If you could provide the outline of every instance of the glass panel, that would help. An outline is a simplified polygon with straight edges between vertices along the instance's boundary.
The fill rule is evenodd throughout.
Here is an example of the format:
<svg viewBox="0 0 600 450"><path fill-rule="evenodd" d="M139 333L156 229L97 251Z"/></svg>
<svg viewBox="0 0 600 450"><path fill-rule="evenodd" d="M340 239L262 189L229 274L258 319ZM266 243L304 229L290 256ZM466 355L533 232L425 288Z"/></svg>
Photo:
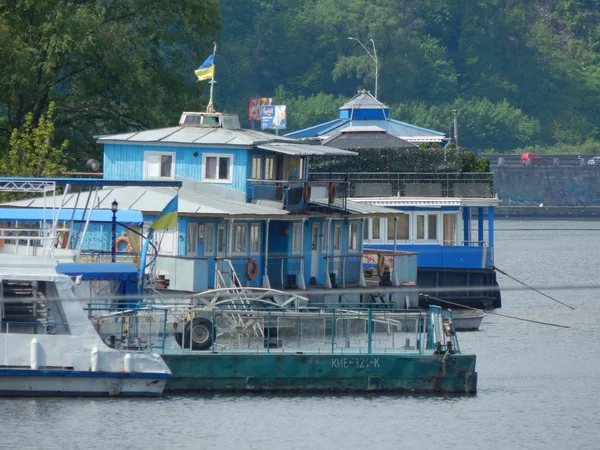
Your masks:
<svg viewBox="0 0 600 450"><path fill-rule="evenodd" d="M225 247L226 243L225 238L225 234L224 225L220 225L218 226L217 237L217 250L220 254L225 252Z"/></svg>
<svg viewBox="0 0 600 450"><path fill-rule="evenodd" d="M220 157L219 160L219 179L222 180L226 180L230 179L229 174L230 158L226 157Z"/></svg>
<svg viewBox="0 0 600 450"><path fill-rule="evenodd" d="M238 224L234 225L233 232L233 246L234 244L233 252L238 253L246 253L247 249L247 235L246 237L247 229L247 224Z"/></svg>
<svg viewBox="0 0 600 450"><path fill-rule="evenodd" d="M371 223L371 219L368 219L364 221L363 238L363 240L370 240L369 232L370 230Z"/></svg>
<svg viewBox="0 0 600 450"><path fill-rule="evenodd" d="M253 253L258 253L260 250L260 224L251 224L250 238L251 240L251 247L250 251Z"/></svg>
<svg viewBox="0 0 600 450"><path fill-rule="evenodd" d="M397 240L409 240L409 223L410 223L408 214L402 214L398 216L397 233Z"/></svg>
<svg viewBox="0 0 600 450"><path fill-rule="evenodd" d="M205 160L205 179L216 179L217 171L217 158L215 157L206 157Z"/></svg>
<svg viewBox="0 0 600 450"><path fill-rule="evenodd" d="M300 222L294 222L292 226L292 252L295 253L300 253L301 251L301 246L302 242L301 238L302 228L301 230L302 223Z"/></svg>
<svg viewBox="0 0 600 450"><path fill-rule="evenodd" d="M171 178L172 174L171 172L172 170L173 155L161 155L161 177Z"/></svg>
<svg viewBox="0 0 600 450"><path fill-rule="evenodd" d="M159 178L161 174L161 157L159 154L151 153L146 153L146 178Z"/></svg>
<svg viewBox="0 0 600 450"><path fill-rule="evenodd" d="M356 221L351 221L349 225L349 250L357 250L358 248L358 225Z"/></svg>
<svg viewBox="0 0 600 450"><path fill-rule="evenodd" d="M425 235L424 232L424 228L425 220L424 215L417 215L416 220L417 220L416 239L424 239Z"/></svg>
<svg viewBox="0 0 600 450"><path fill-rule="evenodd" d="M197 252L198 240L198 224L188 224L187 245L187 253L191 253L195 254Z"/></svg>
<svg viewBox="0 0 600 450"><path fill-rule="evenodd" d="M334 250L340 250L341 248L341 224L339 223L335 223L334 228Z"/></svg>
<svg viewBox="0 0 600 450"><path fill-rule="evenodd" d="M274 158L272 157L266 157L265 160L265 180L273 180L274 178Z"/></svg>
<svg viewBox="0 0 600 450"><path fill-rule="evenodd" d="M205 227L204 249L204 253L205 255L209 255L214 253L214 224L206 224Z"/></svg>
<svg viewBox="0 0 600 450"><path fill-rule="evenodd" d="M258 156L254 156L252 160L252 174L251 178L254 179L261 179L262 177L262 157Z"/></svg>
<svg viewBox="0 0 600 450"><path fill-rule="evenodd" d="M427 231L428 239L433 240L437 240L437 215L430 214L429 216L428 214L428 224Z"/></svg>
<svg viewBox="0 0 600 450"><path fill-rule="evenodd" d="M379 218L373 218L372 221L372 239L374 240L378 240L381 238L380 233L380 227L381 219Z"/></svg>
<svg viewBox="0 0 600 450"><path fill-rule="evenodd" d="M443 245L455 245L456 243L455 238L456 240L456 220L457 216L454 214L443 214Z"/></svg>

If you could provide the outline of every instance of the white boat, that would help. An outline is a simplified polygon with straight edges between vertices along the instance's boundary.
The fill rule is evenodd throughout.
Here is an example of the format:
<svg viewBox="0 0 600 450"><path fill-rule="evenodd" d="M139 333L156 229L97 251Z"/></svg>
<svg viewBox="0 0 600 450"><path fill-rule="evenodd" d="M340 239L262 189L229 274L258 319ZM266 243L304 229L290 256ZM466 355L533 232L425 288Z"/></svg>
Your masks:
<svg viewBox="0 0 600 450"><path fill-rule="evenodd" d="M71 276L60 273L57 269L59 263L72 262L78 252L58 245L60 235L72 231L59 228L57 218L60 211L45 210L39 227L23 226L6 214L2 218L3 225L0 229L0 396L160 396L172 372L157 353L112 349L103 341L90 321L86 309L87 304L81 301L79 286L81 276ZM0 181L0 191L54 193L55 183L48 181L16 180Z"/></svg>
<svg viewBox="0 0 600 450"><path fill-rule="evenodd" d="M100 337L89 320L83 304L77 300L73 290L75 283L72 278L56 272L56 261L48 258L0 255L1 298L0 303L0 396L156 396L162 393L171 372L159 355L147 352L119 351L108 347Z"/></svg>
<svg viewBox="0 0 600 450"><path fill-rule="evenodd" d="M483 311L478 309L473 310L469 309L453 309L453 322L455 330L460 331L478 331L484 318L487 314Z"/></svg>

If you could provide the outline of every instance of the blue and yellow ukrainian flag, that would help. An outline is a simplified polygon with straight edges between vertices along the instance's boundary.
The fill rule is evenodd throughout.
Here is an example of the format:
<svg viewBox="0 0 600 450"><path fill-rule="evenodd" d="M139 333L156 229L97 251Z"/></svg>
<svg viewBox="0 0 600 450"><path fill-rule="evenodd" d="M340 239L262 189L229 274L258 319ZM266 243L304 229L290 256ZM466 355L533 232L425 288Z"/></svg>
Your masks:
<svg viewBox="0 0 600 450"><path fill-rule="evenodd" d="M176 195L165 207L158 218L149 228L156 231L162 230L168 228L177 228L178 212L178 196Z"/></svg>
<svg viewBox="0 0 600 450"><path fill-rule="evenodd" d="M210 79L214 79L214 72L215 68L214 61L215 54L211 54L199 68L195 70L195 74L199 81Z"/></svg>

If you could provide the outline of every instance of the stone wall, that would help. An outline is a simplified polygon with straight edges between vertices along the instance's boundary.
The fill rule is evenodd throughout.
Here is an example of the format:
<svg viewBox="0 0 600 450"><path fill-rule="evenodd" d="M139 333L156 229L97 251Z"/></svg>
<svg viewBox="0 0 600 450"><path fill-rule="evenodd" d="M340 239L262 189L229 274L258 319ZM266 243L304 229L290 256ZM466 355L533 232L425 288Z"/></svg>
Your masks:
<svg viewBox="0 0 600 450"><path fill-rule="evenodd" d="M501 166L495 165L491 169L494 174L494 188L496 193L501 201L500 207L532 206L537 207L575 207L600 206L600 167L565 167L561 166L549 167L535 166L531 167L517 166Z"/></svg>

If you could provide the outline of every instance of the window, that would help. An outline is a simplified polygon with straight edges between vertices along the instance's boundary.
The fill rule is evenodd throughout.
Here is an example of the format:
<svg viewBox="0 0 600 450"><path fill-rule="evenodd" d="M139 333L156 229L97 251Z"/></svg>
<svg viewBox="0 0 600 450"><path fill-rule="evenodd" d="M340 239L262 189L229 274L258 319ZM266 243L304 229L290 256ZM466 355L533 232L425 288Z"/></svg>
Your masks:
<svg viewBox="0 0 600 450"><path fill-rule="evenodd" d="M302 222L292 222L292 252L295 254L300 254L302 247Z"/></svg>
<svg viewBox="0 0 600 450"><path fill-rule="evenodd" d="M429 215L428 216L428 223L427 238L430 240L437 240L437 215L431 214Z"/></svg>
<svg viewBox="0 0 600 450"><path fill-rule="evenodd" d="M454 214L443 214L443 245L456 245L456 230L457 216Z"/></svg>
<svg viewBox="0 0 600 450"><path fill-rule="evenodd" d="M342 234L341 227L341 223L337 222L334 225L334 251L339 251L341 248L341 232Z"/></svg>
<svg viewBox="0 0 600 450"><path fill-rule="evenodd" d="M356 221L350 221L349 224L349 241L348 248L350 251L354 251L358 250L358 222Z"/></svg>
<svg viewBox="0 0 600 450"><path fill-rule="evenodd" d="M274 180L275 178L275 158L273 157L265 157L265 175L264 179L267 180Z"/></svg>
<svg viewBox="0 0 600 450"><path fill-rule="evenodd" d="M394 228L397 227L396 232L396 240L409 240L409 214L400 214L397 218L397 225L395 225L394 217L389 217L387 220L387 241L394 241Z"/></svg>
<svg viewBox="0 0 600 450"><path fill-rule="evenodd" d="M371 239L375 240L379 240L380 238L380 218L373 218L371 219L372 227L372 234Z"/></svg>
<svg viewBox="0 0 600 450"><path fill-rule="evenodd" d="M187 246L186 250L188 255L196 255L197 251L198 243L198 223L189 223L187 229Z"/></svg>
<svg viewBox="0 0 600 450"><path fill-rule="evenodd" d="M204 174L203 181L232 182L232 162L233 158L232 155L215 155L204 155Z"/></svg>
<svg viewBox="0 0 600 450"><path fill-rule="evenodd" d="M204 255L210 255L214 254L214 223L206 223L204 230Z"/></svg>
<svg viewBox="0 0 600 450"><path fill-rule="evenodd" d="M224 254L226 249L226 241L225 228L224 224L220 224L218 225L217 234L217 252L220 254Z"/></svg>
<svg viewBox="0 0 600 450"><path fill-rule="evenodd" d="M260 224L256 223L254 223L250 225L250 251L253 253L259 253L260 251Z"/></svg>
<svg viewBox="0 0 600 450"><path fill-rule="evenodd" d="M418 214L416 217L416 240L437 240L437 214Z"/></svg>
<svg viewBox="0 0 600 450"><path fill-rule="evenodd" d="M144 179L174 179L175 171L175 153L169 152L145 152L144 159Z"/></svg>
<svg viewBox="0 0 600 450"><path fill-rule="evenodd" d="M232 248L233 253L247 253L247 224L235 224L233 228L233 250Z"/></svg>
<svg viewBox="0 0 600 450"><path fill-rule="evenodd" d="M262 179L262 157L258 156L253 156L252 161L252 174L250 178L259 180Z"/></svg>

